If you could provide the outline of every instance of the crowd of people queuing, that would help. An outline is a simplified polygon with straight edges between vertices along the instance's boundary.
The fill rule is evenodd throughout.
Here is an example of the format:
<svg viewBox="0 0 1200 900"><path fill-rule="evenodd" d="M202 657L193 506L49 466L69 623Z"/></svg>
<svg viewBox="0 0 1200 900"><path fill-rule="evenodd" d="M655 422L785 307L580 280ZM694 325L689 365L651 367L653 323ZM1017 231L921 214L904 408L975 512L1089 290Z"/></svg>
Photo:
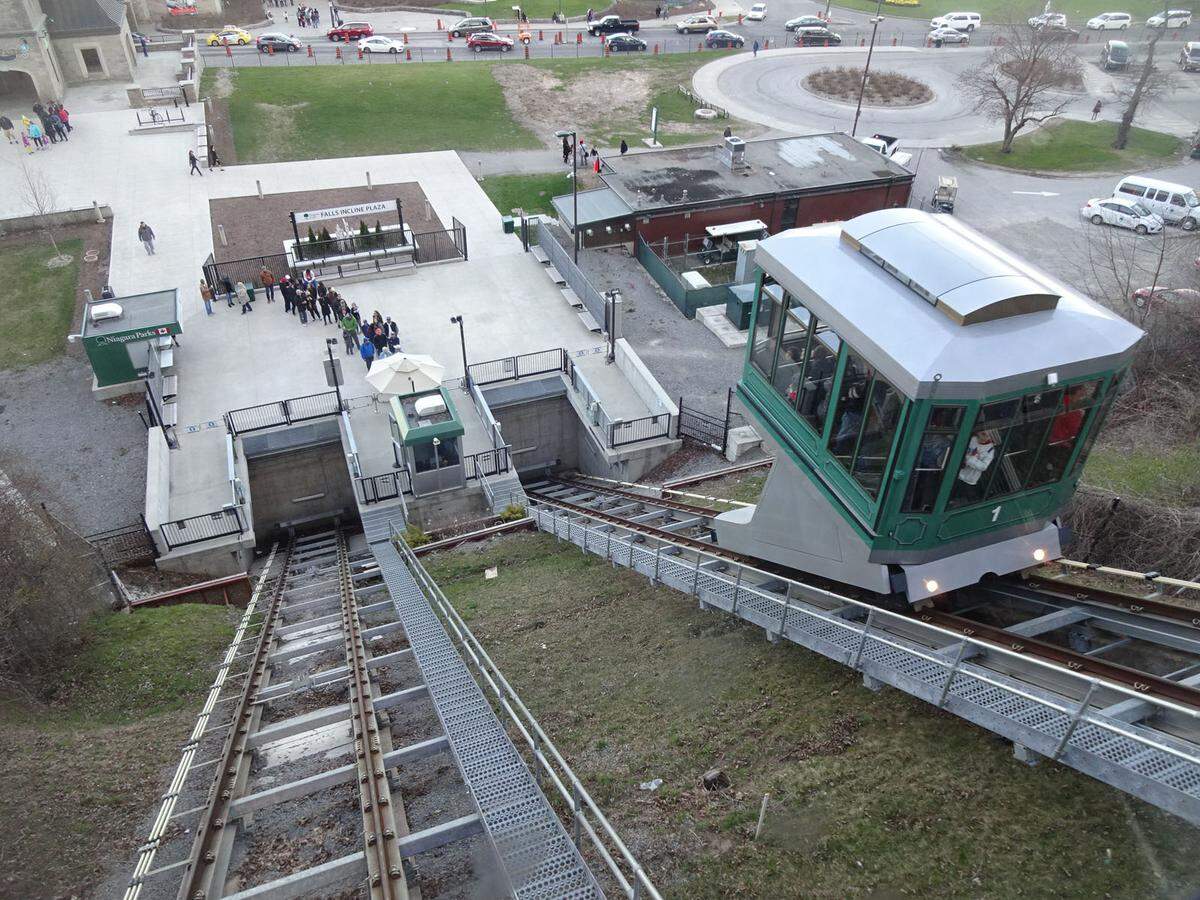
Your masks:
<svg viewBox="0 0 1200 900"><path fill-rule="evenodd" d="M69 134L72 130L69 113L61 103L53 102L47 105L37 103L32 106L32 115L22 114L19 118L19 124L15 123L6 115L0 115L0 128L9 144L15 144L23 146L26 152L32 154L35 150L46 150L50 145L69 140Z"/></svg>
<svg viewBox="0 0 1200 900"><path fill-rule="evenodd" d="M385 358L401 350L397 322L375 310L369 318L363 316L356 303L350 302L335 289L318 280L310 269L306 269L301 277L295 279L289 272L279 277L265 266L257 275L267 304L276 303L277 296L282 299L283 312L296 317L301 325L321 324L333 327L342 335L346 356L358 353L369 370L372 360ZM242 316L252 312L257 292L253 283L235 282L226 275L222 280L223 296L228 308L240 304ZM205 281L200 281L200 293L207 315L213 315L213 302L218 299L218 292Z"/></svg>

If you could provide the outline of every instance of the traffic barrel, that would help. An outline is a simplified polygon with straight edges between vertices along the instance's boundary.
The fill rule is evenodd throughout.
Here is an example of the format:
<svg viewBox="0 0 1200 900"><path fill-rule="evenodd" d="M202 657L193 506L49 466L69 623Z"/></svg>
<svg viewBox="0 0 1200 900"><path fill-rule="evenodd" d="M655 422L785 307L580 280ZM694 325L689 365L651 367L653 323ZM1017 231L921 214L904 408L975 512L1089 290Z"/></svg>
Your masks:
<svg viewBox="0 0 1200 900"><path fill-rule="evenodd" d="M409 33L404 31L403 36L403 43L406 45L410 44L409 43Z"/></svg>
<svg viewBox="0 0 1200 900"><path fill-rule="evenodd" d="M577 32L576 35L577 38L576 43L581 45L582 41L582 32Z"/></svg>
<svg viewBox="0 0 1200 900"><path fill-rule="evenodd" d="M529 60L530 56L529 47L527 43L524 46L524 58Z"/></svg>
<svg viewBox="0 0 1200 900"><path fill-rule="evenodd" d="M454 39L453 37L453 33L451 32L447 32L448 42L452 43Z"/></svg>
<svg viewBox="0 0 1200 900"><path fill-rule="evenodd" d="M273 45L268 45L268 55L273 57L274 53L274 45L272 44Z"/></svg>
<svg viewBox="0 0 1200 900"><path fill-rule="evenodd" d="M538 38L539 42L545 41L544 40L544 35L543 30L539 29L538 36Z"/></svg>
<svg viewBox="0 0 1200 900"><path fill-rule="evenodd" d="M361 61L363 58L363 51L362 49L358 49L357 54L359 60Z"/></svg>
<svg viewBox="0 0 1200 900"><path fill-rule="evenodd" d="M451 63L452 59L451 52L451 48L447 47L446 50L446 61Z"/></svg>
<svg viewBox="0 0 1200 900"><path fill-rule="evenodd" d="M231 47L227 41L224 44L226 51L228 57L232 57L232 52Z"/></svg>
<svg viewBox="0 0 1200 900"><path fill-rule="evenodd" d="M307 48L307 56L310 58L314 58L314 52L311 43Z"/></svg>
<svg viewBox="0 0 1200 900"><path fill-rule="evenodd" d="M740 27L743 23L743 14L739 12L737 19L737 23Z"/></svg>
<svg viewBox="0 0 1200 900"><path fill-rule="evenodd" d="M437 20L436 29L437 31L441 31L443 29L443 25L441 20L439 17Z"/></svg>
<svg viewBox="0 0 1200 900"><path fill-rule="evenodd" d="M892 47L897 45L897 40L896 36L893 36L891 43Z"/></svg>
<svg viewBox="0 0 1200 900"><path fill-rule="evenodd" d="M340 45L335 47L335 58L341 61L342 57L342 48Z"/></svg>
<svg viewBox="0 0 1200 900"><path fill-rule="evenodd" d="M861 37L860 38L860 42L859 46L865 46L865 38Z"/></svg>
<svg viewBox="0 0 1200 900"><path fill-rule="evenodd" d="M653 47L653 53L654 55L658 55L659 51L659 44L656 42Z"/></svg>
<svg viewBox="0 0 1200 900"><path fill-rule="evenodd" d="M769 49L770 40L769 38L764 41L762 49L764 50Z"/></svg>
<svg viewBox="0 0 1200 900"><path fill-rule="evenodd" d="M411 49L407 47L405 51L406 55L406 60L410 62L412 58L411 53Z"/></svg>

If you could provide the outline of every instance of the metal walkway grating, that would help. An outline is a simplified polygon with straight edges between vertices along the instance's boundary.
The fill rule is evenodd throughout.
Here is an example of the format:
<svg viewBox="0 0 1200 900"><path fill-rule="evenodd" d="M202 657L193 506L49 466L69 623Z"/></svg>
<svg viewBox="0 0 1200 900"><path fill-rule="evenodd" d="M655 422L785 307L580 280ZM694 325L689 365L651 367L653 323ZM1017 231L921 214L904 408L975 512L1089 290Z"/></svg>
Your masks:
<svg viewBox="0 0 1200 900"><path fill-rule="evenodd" d="M359 506L362 525L368 545L387 540L390 534L390 528L393 524L398 531L402 531L406 525L405 509L403 505L398 502L378 505Z"/></svg>
<svg viewBox="0 0 1200 900"><path fill-rule="evenodd" d="M449 636L397 550L386 540L386 535L371 546L454 755L513 888L513 894L518 898L603 897L602 891L453 644Z"/></svg>
<svg viewBox="0 0 1200 900"><path fill-rule="evenodd" d="M883 631L864 632L864 623L840 617L792 597L785 610L782 594L765 591L734 577L735 563L727 573L696 566L691 551L679 556L612 533L606 523L584 526L580 514L554 509L552 499L548 505L533 504L532 512L540 529L701 600L843 664L855 666L869 676L946 709L959 716L1170 811L1200 825L1200 764L1193 744L1146 727L1110 719L1090 709L1069 733L1073 716L1071 701L1018 679L966 663L952 670L952 660L932 657L932 650Z"/></svg>

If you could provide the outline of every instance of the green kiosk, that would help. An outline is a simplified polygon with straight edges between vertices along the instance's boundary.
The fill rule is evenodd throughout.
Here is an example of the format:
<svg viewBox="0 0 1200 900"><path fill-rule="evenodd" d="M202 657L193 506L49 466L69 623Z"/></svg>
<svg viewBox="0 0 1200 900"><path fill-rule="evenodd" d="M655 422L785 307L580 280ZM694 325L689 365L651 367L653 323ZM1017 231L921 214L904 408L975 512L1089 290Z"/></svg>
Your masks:
<svg viewBox="0 0 1200 900"><path fill-rule="evenodd" d="M171 368L176 335L181 333L178 290L170 289L161 291L95 301L86 304L81 338L94 373L93 390L99 399L143 391L143 379Z"/></svg>
<svg viewBox="0 0 1200 900"><path fill-rule="evenodd" d="M390 424L394 451L397 463L406 466L410 473L414 496L462 487L465 483L461 439L465 430L449 394L441 386L429 390L391 397L390 402Z"/></svg>

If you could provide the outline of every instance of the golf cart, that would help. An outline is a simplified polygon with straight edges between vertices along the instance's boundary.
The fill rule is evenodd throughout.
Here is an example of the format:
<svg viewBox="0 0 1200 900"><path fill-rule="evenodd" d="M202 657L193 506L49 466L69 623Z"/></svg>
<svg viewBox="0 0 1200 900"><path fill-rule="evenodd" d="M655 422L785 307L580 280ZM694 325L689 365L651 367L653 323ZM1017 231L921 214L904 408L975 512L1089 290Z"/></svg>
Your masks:
<svg viewBox="0 0 1200 900"><path fill-rule="evenodd" d="M939 176L938 185L930 201L933 211L938 212L953 214L958 187L957 180L955 176Z"/></svg>
<svg viewBox="0 0 1200 900"><path fill-rule="evenodd" d="M706 265L713 265L738 259L738 244L745 240L757 240L765 238L769 232L767 226L759 219L707 227L700 252L701 261Z"/></svg>

